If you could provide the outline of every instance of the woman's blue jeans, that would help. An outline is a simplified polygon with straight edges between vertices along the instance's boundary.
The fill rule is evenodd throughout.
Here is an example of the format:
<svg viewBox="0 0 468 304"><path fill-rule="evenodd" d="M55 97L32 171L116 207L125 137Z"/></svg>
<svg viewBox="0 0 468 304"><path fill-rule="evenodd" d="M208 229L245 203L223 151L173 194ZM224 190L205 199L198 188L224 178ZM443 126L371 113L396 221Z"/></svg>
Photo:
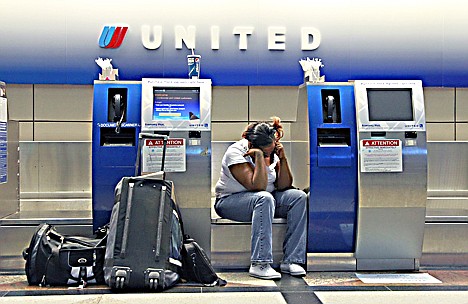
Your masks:
<svg viewBox="0 0 468 304"><path fill-rule="evenodd" d="M215 210L219 216L236 221L243 222L252 222L251 241L251 263L273 263L272 244L272 222L274 217L287 218L287 228L283 245L283 250L284 254L282 262L304 264L306 255L307 207L307 195L303 191L295 189L289 189L284 191L274 191L272 194L266 191L254 192L242 192L233 194L223 198L219 198L215 205Z"/></svg>

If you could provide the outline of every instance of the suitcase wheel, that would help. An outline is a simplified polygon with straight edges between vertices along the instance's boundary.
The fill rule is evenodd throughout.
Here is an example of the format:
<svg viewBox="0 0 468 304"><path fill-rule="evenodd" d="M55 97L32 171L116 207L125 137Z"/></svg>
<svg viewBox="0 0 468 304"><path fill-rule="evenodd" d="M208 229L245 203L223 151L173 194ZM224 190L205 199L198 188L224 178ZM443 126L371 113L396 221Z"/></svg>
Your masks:
<svg viewBox="0 0 468 304"><path fill-rule="evenodd" d="M128 283L131 271L131 269L127 267L113 267L111 277L115 278L113 287L117 289L123 289Z"/></svg>
<svg viewBox="0 0 468 304"><path fill-rule="evenodd" d="M152 290L157 290L160 284L162 289L162 284L164 281L164 270L160 269L157 269L149 268L144 272L145 274L145 283L146 287Z"/></svg>
<svg viewBox="0 0 468 304"><path fill-rule="evenodd" d="M124 287L125 283L125 277L116 277L115 286L116 289L122 289Z"/></svg>
<svg viewBox="0 0 468 304"><path fill-rule="evenodd" d="M152 290L156 290L158 286L158 279L150 279L149 284L149 288Z"/></svg>

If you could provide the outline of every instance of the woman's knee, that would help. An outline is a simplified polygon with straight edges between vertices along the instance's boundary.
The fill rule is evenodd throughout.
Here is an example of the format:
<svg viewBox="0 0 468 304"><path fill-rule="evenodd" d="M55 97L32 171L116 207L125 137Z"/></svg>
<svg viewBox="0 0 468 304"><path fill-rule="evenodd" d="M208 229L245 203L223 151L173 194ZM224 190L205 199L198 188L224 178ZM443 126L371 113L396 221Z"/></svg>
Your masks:
<svg viewBox="0 0 468 304"><path fill-rule="evenodd" d="M298 205L305 208L307 206L308 198L307 194L304 191L296 189L291 189L289 190L288 191L288 195L292 198L291 202L292 201L294 205Z"/></svg>
<svg viewBox="0 0 468 304"><path fill-rule="evenodd" d="M269 200L274 201L274 197L270 192L266 191L257 191L259 192L255 192L254 195L260 198L265 200Z"/></svg>
<svg viewBox="0 0 468 304"><path fill-rule="evenodd" d="M257 197L256 204L254 205L259 206L273 208L274 208L275 204L275 200L273 196L270 192L264 191L261 191L254 193L254 196Z"/></svg>
<svg viewBox="0 0 468 304"><path fill-rule="evenodd" d="M286 191L288 191L288 195L289 195L294 198L300 201L306 201L307 199L307 195L304 191L297 189L290 189Z"/></svg>

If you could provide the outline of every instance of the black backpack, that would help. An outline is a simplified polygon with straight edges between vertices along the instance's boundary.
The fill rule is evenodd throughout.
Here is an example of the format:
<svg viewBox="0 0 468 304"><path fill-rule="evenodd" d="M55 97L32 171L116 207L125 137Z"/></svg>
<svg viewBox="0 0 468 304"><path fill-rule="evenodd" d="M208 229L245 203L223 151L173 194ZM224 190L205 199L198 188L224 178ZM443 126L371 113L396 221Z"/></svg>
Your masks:
<svg viewBox="0 0 468 304"><path fill-rule="evenodd" d="M31 240L29 247L23 250L23 257L26 261L25 270L29 285L50 286L73 285L79 285L83 287L87 284L91 283L98 284L104 284L103 264L104 260L106 238L104 233L102 238L92 238L80 236L66 236L58 233L52 225L46 223L39 225Z"/></svg>
<svg viewBox="0 0 468 304"><path fill-rule="evenodd" d="M205 286L224 286L228 283L219 277L213 268L210 260L201 246L193 239L186 235L185 234L182 250L182 273L181 275L182 279L186 281L200 283Z"/></svg>

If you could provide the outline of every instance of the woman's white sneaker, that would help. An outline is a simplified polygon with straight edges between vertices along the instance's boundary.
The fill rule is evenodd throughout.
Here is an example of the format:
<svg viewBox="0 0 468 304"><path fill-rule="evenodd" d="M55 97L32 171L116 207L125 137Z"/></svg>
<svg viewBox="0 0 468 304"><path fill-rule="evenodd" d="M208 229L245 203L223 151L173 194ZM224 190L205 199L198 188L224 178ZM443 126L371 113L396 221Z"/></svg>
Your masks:
<svg viewBox="0 0 468 304"><path fill-rule="evenodd" d="M281 272L289 274L293 276L305 276L306 274L306 272L300 265L292 263L281 263L280 268Z"/></svg>
<svg viewBox="0 0 468 304"><path fill-rule="evenodd" d="M262 264L258 263L259 264L251 264L249 271L250 276L262 279L281 279L281 274L276 271L267 263Z"/></svg>

